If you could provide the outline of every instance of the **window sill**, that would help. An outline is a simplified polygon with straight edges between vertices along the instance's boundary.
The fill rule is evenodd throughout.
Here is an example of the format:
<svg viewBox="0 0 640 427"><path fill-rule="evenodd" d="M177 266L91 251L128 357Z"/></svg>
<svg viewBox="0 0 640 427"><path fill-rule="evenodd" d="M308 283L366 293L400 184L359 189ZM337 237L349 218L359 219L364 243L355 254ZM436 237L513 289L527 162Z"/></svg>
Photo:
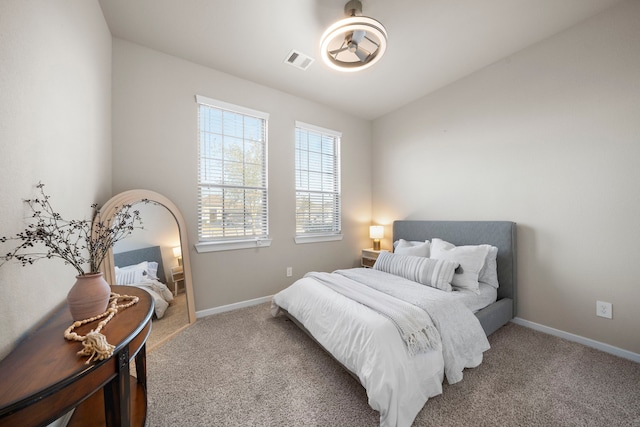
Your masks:
<svg viewBox="0 0 640 427"><path fill-rule="evenodd" d="M271 239L254 239L250 240L221 241L217 242L200 242L194 245L197 253L223 251L245 249L269 247L272 241Z"/></svg>
<svg viewBox="0 0 640 427"><path fill-rule="evenodd" d="M296 244L300 244L315 243L333 241L338 241L342 240L343 236L342 234L333 234L331 235L321 235L299 236L295 236L294 239Z"/></svg>

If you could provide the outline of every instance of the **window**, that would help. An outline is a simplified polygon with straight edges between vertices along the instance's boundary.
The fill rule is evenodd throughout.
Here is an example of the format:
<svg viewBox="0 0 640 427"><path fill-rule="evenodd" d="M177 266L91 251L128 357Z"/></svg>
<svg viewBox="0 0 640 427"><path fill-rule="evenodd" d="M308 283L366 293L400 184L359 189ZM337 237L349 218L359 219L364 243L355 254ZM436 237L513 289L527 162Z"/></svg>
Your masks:
<svg viewBox="0 0 640 427"><path fill-rule="evenodd" d="M199 252L242 248L271 245L268 236L267 172L267 126L268 114L196 95L198 105L199 151L198 186L199 190L198 223L199 243L195 246Z"/></svg>
<svg viewBox="0 0 640 427"><path fill-rule="evenodd" d="M340 159L339 158L341 133L296 121L295 154L296 209L296 243L303 243L341 239Z"/></svg>

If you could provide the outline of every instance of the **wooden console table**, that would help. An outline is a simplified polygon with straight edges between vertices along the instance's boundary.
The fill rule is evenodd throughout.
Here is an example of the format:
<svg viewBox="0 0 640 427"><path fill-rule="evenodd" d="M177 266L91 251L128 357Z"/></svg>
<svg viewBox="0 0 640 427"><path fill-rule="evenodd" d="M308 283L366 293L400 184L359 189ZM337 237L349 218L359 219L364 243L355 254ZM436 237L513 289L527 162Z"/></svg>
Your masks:
<svg viewBox="0 0 640 427"><path fill-rule="evenodd" d="M151 329L151 320L154 304L150 295L145 290L126 286L113 286L113 292L123 295L134 295L140 298L138 303L119 312L102 330L109 343L115 346L113 357L106 360L85 364L86 358L75 354L83 348L80 342L64 340L64 331L73 321L66 305L60 307L19 343L15 349L0 363L0 426L45 426L76 408L68 426L144 426L146 419L147 400L146 385L146 341ZM97 321L79 328L75 331L82 336L97 327ZM129 363L135 357L136 377L130 376Z"/></svg>

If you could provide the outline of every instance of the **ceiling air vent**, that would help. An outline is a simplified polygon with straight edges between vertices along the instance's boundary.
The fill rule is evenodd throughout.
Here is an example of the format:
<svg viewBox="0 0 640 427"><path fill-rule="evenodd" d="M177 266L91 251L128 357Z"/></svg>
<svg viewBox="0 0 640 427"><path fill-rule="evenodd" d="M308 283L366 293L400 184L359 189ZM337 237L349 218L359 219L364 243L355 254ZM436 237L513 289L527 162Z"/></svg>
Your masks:
<svg viewBox="0 0 640 427"><path fill-rule="evenodd" d="M310 65L314 62L314 59L300 52L295 50L291 50L287 56L284 62L302 70L308 69Z"/></svg>

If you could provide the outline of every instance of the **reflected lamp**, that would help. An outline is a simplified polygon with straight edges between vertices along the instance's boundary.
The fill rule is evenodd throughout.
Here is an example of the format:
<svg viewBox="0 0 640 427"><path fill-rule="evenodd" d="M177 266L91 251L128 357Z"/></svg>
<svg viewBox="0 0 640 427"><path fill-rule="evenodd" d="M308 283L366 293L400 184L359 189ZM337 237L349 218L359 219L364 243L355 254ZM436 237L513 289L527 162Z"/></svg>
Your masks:
<svg viewBox="0 0 640 427"><path fill-rule="evenodd" d="M174 257L178 259L178 265L182 265L182 256L181 247L179 246L175 247L172 248Z"/></svg>

